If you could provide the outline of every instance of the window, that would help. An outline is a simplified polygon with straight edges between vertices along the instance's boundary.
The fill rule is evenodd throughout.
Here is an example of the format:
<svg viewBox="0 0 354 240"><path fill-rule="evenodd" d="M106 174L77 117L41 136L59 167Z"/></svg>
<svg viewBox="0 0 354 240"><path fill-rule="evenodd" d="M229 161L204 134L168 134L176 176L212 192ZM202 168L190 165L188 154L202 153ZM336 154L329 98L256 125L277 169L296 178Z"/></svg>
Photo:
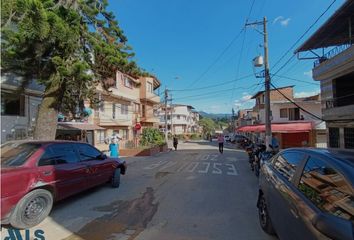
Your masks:
<svg viewBox="0 0 354 240"><path fill-rule="evenodd" d="M304 158L304 154L299 153L295 152L286 152L281 154L274 160L273 164L275 169L288 180L291 181L292 178L295 172L297 167L300 163L303 158Z"/></svg>
<svg viewBox="0 0 354 240"><path fill-rule="evenodd" d="M56 144L58 145L53 145L48 147L40 159L38 163L38 166L52 165L61 164L75 163L79 162L79 160L75 151L72 145L70 144Z"/></svg>
<svg viewBox="0 0 354 240"><path fill-rule="evenodd" d="M112 118L115 119L116 117L116 105L114 102L112 105Z"/></svg>
<svg viewBox="0 0 354 240"><path fill-rule="evenodd" d="M331 128L330 126L329 131L329 147L334 148L338 148L340 147L339 140L339 128Z"/></svg>
<svg viewBox="0 0 354 240"><path fill-rule="evenodd" d="M290 108L289 111L289 120L300 120L300 112L299 108Z"/></svg>
<svg viewBox="0 0 354 240"><path fill-rule="evenodd" d="M262 99L261 103L265 103L265 95L263 93L262 98Z"/></svg>
<svg viewBox="0 0 354 240"><path fill-rule="evenodd" d="M140 105L138 103L134 103L133 107L134 113L139 113L140 111Z"/></svg>
<svg viewBox="0 0 354 240"><path fill-rule="evenodd" d="M128 105L124 104L121 104L121 114L123 115L127 115L128 113Z"/></svg>
<svg viewBox="0 0 354 240"><path fill-rule="evenodd" d="M15 142L16 143L6 143L1 146L1 166L7 166L5 167L16 166L20 166L25 163L28 158L35 152L39 149L41 145L40 144L36 144L28 143L19 144Z"/></svg>
<svg viewBox="0 0 354 240"><path fill-rule="evenodd" d="M25 116L25 97L24 95L20 95L2 92L1 95L1 115L8 115L21 116Z"/></svg>
<svg viewBox="0 0 354 240"><path fill-rule="evenodd" d="M286 108L282 108L284 109L280 109L280 118L288 118L288 109Z"/></svg>
<svg viewBox="0 0 354 240"><path fill-rule="evenodd" d="M142 117L145 117L146 115L146 110L145 107L146 109L145 105L142 105Z"/></svg>
<svg viewBox="0 0 354 240"><path fill-rule="evenodd" d="M180 115L177 115L177 119L179 120L180 119Z"/></svg>
<svg viewBox="0 0 354 240"><path fill-rule="evenodd" d="M128 77L124 77L124 86L129 88L133 88L133 86L132 82Z"/></svg>
<svg viewBox="0 0 354 240"><path fill-rule="evenodd" d="M129 130L127 129L120 129L119 132L120 134L119 135L125 140L127 140L129 137Z"/></svg>
<svg viewBox="0 0 354 240"><path fill-rule="evenodd" d="M299 189L309 200L321 210L334 215L354 222L353 210L354 206L354 194L353 196L354 188L345 180L343 176L321 159L318 159L314 157L310 157L307 162L303 173L300 180Z"/></svg>
<svg viewBox="0 0 354 240"><path fill-rule="evenodd" d="M83 161L96 160L98 156L102 155L100 154L102 153L95 148L89 145L84 144L80 144L79 148L79 152L81 161Z"/></svg>
<svg viewBox="0 0 354 240"><path fill-rule="evenodd" d="M345 148L350 149L354 149L354 128L344 128L344 138Z"/></svg>
<svg viewBox="0 0 354 240"><path fill-rule="evenodd" d="M102 113L104 110L104 99L102 98L102 94L100 94L98 95L99 105L99 109Z"/></svg>
<svg viewBox="0 0 354 240"><path fill-rule="evenodd" d="M153 93L153 87L152 83L148 82L147 83L147 91L151 93Z"/></svg>
<svg viewBox="0 0 354 240"><path fill-rule="evenodd" d="M102 144L105 142L105 130L97 130L96 135L96 137L97 143Z"/></svg>

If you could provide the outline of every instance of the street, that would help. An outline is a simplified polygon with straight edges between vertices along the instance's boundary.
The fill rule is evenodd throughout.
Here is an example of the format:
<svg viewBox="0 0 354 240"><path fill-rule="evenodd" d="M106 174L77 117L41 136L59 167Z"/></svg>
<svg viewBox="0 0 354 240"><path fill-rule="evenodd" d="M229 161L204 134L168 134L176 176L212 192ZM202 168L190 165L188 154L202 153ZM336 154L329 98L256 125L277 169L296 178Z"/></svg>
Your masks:
<svg viewBox="0 0 354 240"><path fill-rule="evenodd" d="M98 187L57 203L54 207L49 217L42 223L31 230L40 229L44 231L45 239L65 239L69 240L88 239L204 239L274 239L264 234L259 225L256 205L257 193L257 179L249 168L246 154L242 151L233 149L234 145L225 145L224 154L219 154L216 143L201 142L179 144L179 150L160 154L153 157L142 157L126 158L128 165L128 174L122 177L120 189L114 189L107 185Z"/></svg>

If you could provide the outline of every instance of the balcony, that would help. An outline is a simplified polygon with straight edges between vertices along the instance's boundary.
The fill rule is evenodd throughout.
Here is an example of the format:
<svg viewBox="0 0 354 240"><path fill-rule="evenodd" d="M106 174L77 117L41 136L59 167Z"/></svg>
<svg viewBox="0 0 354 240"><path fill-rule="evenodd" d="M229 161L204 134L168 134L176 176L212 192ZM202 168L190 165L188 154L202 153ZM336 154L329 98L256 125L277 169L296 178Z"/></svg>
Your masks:
<svg viewBox="0 0 354 240"><path fill-rule="evenodd" d="M103 113L105 112L100 112L96 111L95 113L94 122L96 125L103 126L132 126L133 123L132 118L132 114L123 115L119 115L114 118L113 118L107 114Z"/></svg>
<svg viewBox="0 0 354 240"><path fill-rule="evenodd" d="M160 103L160 97L154 93L153 93L146 91L146 92L144 91L141 95L140 99L143 101L148 101L154 103Z"/></svg>
<svg viewBox="0 0 354 240"><path fill-rule="evenodd" d="M315 61L315 66L313 70L313 77L315 80L319 80L334 79L349 73L354 69L354 45L343 45L342 48L335 51L332 54L330 51L328 57L322 58L316 62Z"/></svg>

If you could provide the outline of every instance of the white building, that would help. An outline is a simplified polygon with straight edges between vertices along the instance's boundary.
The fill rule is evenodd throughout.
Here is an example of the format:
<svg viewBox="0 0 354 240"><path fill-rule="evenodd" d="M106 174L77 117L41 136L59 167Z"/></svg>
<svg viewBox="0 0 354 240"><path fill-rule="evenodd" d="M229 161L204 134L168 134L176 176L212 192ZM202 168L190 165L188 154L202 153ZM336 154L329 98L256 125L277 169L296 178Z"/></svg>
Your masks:
<svg viewBox="0 0 354 240"><path fill-rule="evenodd" d="M168 132L170 132L173 134L199 133L200 129L198 124L199 120L199 114L192 106L179 104L174 104L167 107L167 116ZM161 131L165 131L165 110L163 106L159 111L160 121L160 127Z"/></svg>

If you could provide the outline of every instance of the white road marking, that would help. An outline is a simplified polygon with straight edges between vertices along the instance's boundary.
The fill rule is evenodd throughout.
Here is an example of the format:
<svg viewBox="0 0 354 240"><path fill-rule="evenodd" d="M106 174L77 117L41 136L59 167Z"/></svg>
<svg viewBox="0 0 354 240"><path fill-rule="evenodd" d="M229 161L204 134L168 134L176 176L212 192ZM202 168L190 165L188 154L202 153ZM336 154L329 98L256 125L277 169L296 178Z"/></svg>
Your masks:
<svg viewBox="0 0 354 240"><path fill-rule="evenodd" d="M206 166L206 167L204 170L200 170L197 172L202 173L207 173L209 169L210 165L210 163L208 162L202 162L201 164L207 165Z"/></svg>
<svg viewBox="0 0 354 240"><path fill-rule="evenodd" d="M160 167L159 171L166 169L175 165L179 162L176 161L171 161L169 162L161 168Z"/></svg>
<svg viewBox="0 0 354 240"><path fill-rule="evenodd" d="M205 161L209 159L209 154L207 155L202 155L200 158L200 160Z"/></svg>
<svg viewBox="0 0 354 240"><path fill-rule="evenodd" d="M177 172L181 172L183 168L185 168L189 163L190 162L185 162L181 165L182 166L178 168L177 171Z"/></svg>
<svg viewBox="0 0 354 240"><path fill-rule="evenodd" d="M223 164L219 163L213 163L213 169L212 173L215 174L222 174L222 173L221 169L216 166L220 166Z"/></svg>
<svg viewBox="0 0 354 240"><path fill-rule="evenodd" d="M230 168L227 169L231 171L226 172L227 175L234 175L234 176L238 175L238 173L235 166L232 164L228 163L224 164Z"/></svg>
<svg viewBox="0 0 354 240"><path fill-rule="evenodd" d="M190 163L186 169L187 169L187 172L192 172L196 169L199 164L199 162L193 162L191 163ZM192 169L191 167L192 165Z"/></svg>
<svg viewBox="0 0 354 240"><path fill-rule="evenodd" d="M217 161L218 160L218 156L220 155L212 154L210 156L210 160L213 161Z"/></svg>
<svg viewBox="0 0 354 240"><path fill-rule="evenodd" d="M145 169L153 169L158 167L168 162L169 161L163 160L160 161L160 162L152 164L151 165L144 168Z"/></svg>

